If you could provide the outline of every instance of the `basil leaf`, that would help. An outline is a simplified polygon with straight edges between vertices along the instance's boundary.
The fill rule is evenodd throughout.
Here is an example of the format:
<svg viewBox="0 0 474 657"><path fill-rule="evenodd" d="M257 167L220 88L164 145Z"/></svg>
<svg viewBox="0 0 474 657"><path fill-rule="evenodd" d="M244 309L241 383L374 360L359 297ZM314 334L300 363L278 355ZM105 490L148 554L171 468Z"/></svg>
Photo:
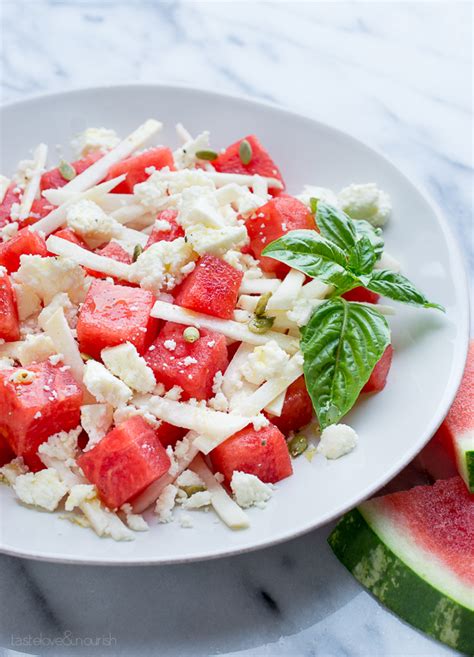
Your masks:
<svg viewBox="0 0 474 657"><path fill-rule="evenodd" d="M373 227L369 222L363 220L352 220L358 239L360 239L365 236L369 239L375 250L378 259L382 255L384 248L384 240L382 236L382 229Z"/></svg>
<svg viewBox="0 0 474 657"><path fill-rule="evenodd" d="M311 397L322 429L331 424L335 423L351 409L372 372L390 342L390 332L386 319L374 309L360 304L348 302L340 297L329 300L315 309L308 324L302 329L301 349L304 356L304 371L307 389Z"/></svg>
<svg viewBox="0 0 474 657"><path fill-rule="evenodd" d="M315 220L322 235L333 242L340 248L344 250L348 250L354 246L357 240L357 236L353 221L342 210L318 200L316 216Z"/></svg>
<svg viewBox="0 0 474 657"><path fill-rule="evenodd" d="M439 304L431 302L404 276L389 270L374 270L371 275L363 278L362 285L377 293L397 301L419 306L426 308L434 308L446 312L443 306Z"/></svg>
<svg viewBox="0 0 474 657"><path fill-rule="evenodd" d="M351 270L356 274L367 274L372 271L377 259L377 254L368 236L363 236L355 245L351 250L349 254L348 265Z"/></svg>
<svg viewBox="0 0 474 657"><path fill-rule="evenodd" d="M345 253L335 244L323 238L314 230L294 230L272 242L262 251L262 255L269 256L327 284L332 284L339 288L345 288L354 286L354 276L347 269L347 259Z"/></svg>

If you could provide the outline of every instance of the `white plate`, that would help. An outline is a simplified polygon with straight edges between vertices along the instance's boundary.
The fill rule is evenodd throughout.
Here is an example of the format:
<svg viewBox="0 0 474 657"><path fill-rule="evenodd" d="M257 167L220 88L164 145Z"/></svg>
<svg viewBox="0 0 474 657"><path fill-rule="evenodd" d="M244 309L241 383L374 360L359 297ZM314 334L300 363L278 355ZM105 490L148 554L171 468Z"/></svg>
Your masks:
<svg viewBox="0 0 474 657"><path fill-rule="evenodd" d="M159 138L164 144L177 144L174 126L179 120L194 134L209 128L214 148L222 147L247 134L256 133L281 168L290 193L298 193L304 183L338 189L350 183L374 181L393 197L394 215L385 232L387 249L402 262L404 272L432 299L447 306L447 314L396 305L397 315L391 320L395 355L387 386L381 394L362 399L347 419L361 437L355 452L333 463L316 456L311 464L304 458L296 459L294 476L280 483L266 510L251 510L251 529L234 533L217 521L213 513L193 512L194 529L182 529L177 522L167 525L154 525L149 533L137 534L134 542L120 543L96 537L92 532L72 525L55 514L43 513L20 506L6 486L0 489L0 551L16 555L54 561L109 564L175 563L216 557L255 549L294 537L331 520L375 492L413 458L436 429L452 401L463 371L468 341L468 306L467 287L460 254L441 214L425 196L384 157L348 135L320 123L267 104L187 88L138 85L83 90L31 99L1 108L1 173L9 174L40 140L48 144L53 155L57 144L66 144L65 157L70 156L68 145L72 136L88 126L113 127L123 136L149 116L162 120L166 126Z"/></svg>

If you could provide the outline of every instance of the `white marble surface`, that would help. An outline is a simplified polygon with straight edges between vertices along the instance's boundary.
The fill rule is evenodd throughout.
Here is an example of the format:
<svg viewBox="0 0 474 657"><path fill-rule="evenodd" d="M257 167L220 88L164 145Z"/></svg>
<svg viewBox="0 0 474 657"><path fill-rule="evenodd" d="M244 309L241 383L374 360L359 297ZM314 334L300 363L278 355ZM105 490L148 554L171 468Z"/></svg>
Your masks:
<svg viewBox="0 0 474 657"><path fill-rule="evenodd" d="M425 188L443 208L461 242L472 273L472 5L468 3L342 3L154 2L150 0L0 0L1 24L0 100L5 103L32 94L82 86L131 81L176 81L271 100L350 131L383 151ZM0 655L48 654L205 656L213 655L357 657L394 656L440 656L454 653L409 628L379 606L339 565L326 546L329 526L287 544L235 558L185 566L119 569L60 566L0 557Z"/></svg>

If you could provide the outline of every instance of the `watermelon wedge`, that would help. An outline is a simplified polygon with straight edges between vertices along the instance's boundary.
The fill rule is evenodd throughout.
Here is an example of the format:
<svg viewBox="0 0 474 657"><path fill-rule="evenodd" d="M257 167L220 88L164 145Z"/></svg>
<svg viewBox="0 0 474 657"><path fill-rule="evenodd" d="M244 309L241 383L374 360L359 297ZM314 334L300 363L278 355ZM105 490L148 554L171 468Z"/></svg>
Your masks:
<svg viewBox="0 0 474 657"><path fill-rule="evenodd" d="M469 493L460 477L437 481L433 486L421 486L370 500L344 516L329 537L329 544L337 557L362 585L368 588L381 602L404 620L442 642L462 652L474 655L474 496Z"/></svg>
<svg viewBox="0 0 474 657"><path fill-rule="evenodd" d="M471 340L465 369L462 381L456 397L445 419L437 432L437 438L446 445L447 450L453 452L458 471L470 492L474 494L474 340Z"/></svg>

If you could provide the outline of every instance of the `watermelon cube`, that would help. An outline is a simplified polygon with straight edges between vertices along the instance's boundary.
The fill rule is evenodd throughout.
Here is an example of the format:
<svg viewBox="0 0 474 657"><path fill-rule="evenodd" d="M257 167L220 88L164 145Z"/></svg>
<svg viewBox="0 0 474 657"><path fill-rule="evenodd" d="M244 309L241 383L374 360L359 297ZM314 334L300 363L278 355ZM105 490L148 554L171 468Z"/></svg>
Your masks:
<svg viewBox="0 0 474 657"><path fill-rule="evenodd" d="M159 147L149 149L138 155L130 157L114 165L110 169L106 180L110 180L123 174L126 174L126 179L114 188L113 193L119 193L132 194L135 185L148 179L149 175L146 170L153 166L157 170L167 167L174 171L174 162L172 153L170 149L166 147Z"/></svg>
<svg viewBox="0 0 474 657"><path fill-rule="evenodd" d="M176 222L177 215L177 211L173 209L168 209L159 213L157 217L157 221L167 221L170 225L170 230L164 230L157 225L154 225L145 248L149 247L153 244L160 241L171 241L184 236L184 231L180 225Z"/></svg>
<svg viewBox="0 0 474 657"><path fill-rule="evenodd" d="M66 185L68 181L61 173L58 167L44 173L41 178L40 184L40 188L42 191L48 189L60 188ZM100 152L94 152L81 159L71 163L77 175L83 172L104 155Z"/></svg>
<svg viewBox="0 0 474 657"><path fill-rule="evenodd" d="M97 280L92 283L79 314L77 329L77 334L81 351L97 359L102 349L120 344L127 341L135 345L139 353L143 354L146 348L154 338L159 324L157 320L149 316L154 303L154 298L151 292L136 288L113 284L106 281Z"/></svg>
<svg viewBox="0 0 474 657"><path fill-rule="evenodd" d="M20 203L21 199L20 195L20 191L16 183L12 183L8 188L3 199L2 203L0 205L0 228L2 228L6 225L11 222L11 216L12 206L16 203Z"/></svg>
<svg viewBox="0 0 474 657"><path fill-rule="evenodd" d="M177 385L183 389L183 398L207 399L212 396L212 387L215 374L226 369L228 362L226 342L225 337L220 334L200 329L200 338L192 343L186 341L183 336L185 326L168 322L164 325L157 338L145 355L145 359L153 371L157 380L167 388Z"/></svg>
<svg viewBox="0 0 474 657"><path fill-rule="evenodd" d="M350 301L368 303L376 304L380 297L380 295L366 288L359 286L347 292L342 295L346 300Z"/></svg>
<svg viewBox="0 0 474 657"><path fill-rule="evenodd" d="M247 220L246 225L250 240L250 246L254 256L258 259L263 270L270 273L276 273L281 279L290 270L286 265L266 256L261 255L264 248L273 241L290 231L300 229L316 229L314 218L303 203L287 194L272 199L260 208Z"/></svg>
<svg viewBox="0 0 474 657"><path fill-rule="evenodd" d="M243 278L243 274L223 260L211 255L206 255L200 259L192 273L185 279L175 299L176 304L192 310L225 319L231 319L237 301L239 289Z"/></svg>
<svg viewBox="0 0 474 657"><path fill-rule="evenodd" d="M233 472L237 470L254 475L266 483L275 483L291 475L293 470L287 444L284 436L276 426L270 424L257 431L250 425L233 435L213 450L210 455L214 472L220 472L228 484L232 478Z"/></svg>
<svg viewBox="0 0 474 657"><path fill-rule="evenodd" d="M0 265L6 268L8 272L13 272L17 271L20 265L20 259L21 255L39 255L45 257L49 255L44 238L42 236L26 227L19 231L16 235L6 242L0 244Z"/></svg>
<svg viewBox="0 0 474 657"><path fill-rule="evenodd" d="M249 175L257 174L266 177L278 178L284 186L284 181L278 168L268 153L259 141L255 135L250 135L231 145L213 161L214 168L220 172L244 174ZM243 164L240 157L239 152L241 144L244 139L249 143L252 151L252 156L248 164Z"/></svg>
<svg viewBox="0 0 474 657"><path fill-rule="evenodd" d="M385 386L389 371L391 366L393 354L393 349L392 345L388 345L380 360L377 363L369 379L363 388L361 392L380 392Z"/></svg>
<svg viewBox="0 0 474 657"><path fill-rule="evenodd" d="M48 361L32 364L25 368L18 367L0 370L0 434L6 438L15 454L23 457L31 469L39 470L43 467L37 455L38 446L56 432L68 431L78 426L80 419L80 409L83 394L81 388L69 371L59 365L54 366Z"/></svg>
<svg viewBox="0 0 474 657"><path fill-rule="evenodd" d="M167 472L171 464L165 449L155 435L154 431L141 416L134 416L114 428L91 450L82 454L77 460L85 475L90 482L96 485L102 500L111 509L115 509L121 506Z"/></svg>
<svg viewBox="0 0 474 657"><path fill-rule="evenodd" d="M305 381L303 376L302 376L288 387L286 394L282 412L280 417L272 416L267 416L270 420L283 434L288 435L290 431L296 431L310 422L313 416L313 407L311 399L307 391Z"/></svg>
<svg viewBox="0 0 474 657"><path fill-rule="evenodd" d="M5 271L0 269L0 338L8 342L11 341L19 340L20 336L19 318L18 313L15 294L10 281L9 277Z"/></svg>
<svg viewBox="0 0 474 657"><path fill-rule="evenodd" d="M21 227L29 226L35 223L52 212L56 206L53 205L44 198L40 198L34 200L28 217L20 222Z"/></svg>

